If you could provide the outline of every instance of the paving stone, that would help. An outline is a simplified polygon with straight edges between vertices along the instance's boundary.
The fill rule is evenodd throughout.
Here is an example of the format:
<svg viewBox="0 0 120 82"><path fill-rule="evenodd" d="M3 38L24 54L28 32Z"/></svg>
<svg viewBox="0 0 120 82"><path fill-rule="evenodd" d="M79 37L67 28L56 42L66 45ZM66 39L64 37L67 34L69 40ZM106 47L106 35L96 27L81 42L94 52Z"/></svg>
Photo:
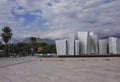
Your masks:
<svg viewBox="0 0 120 82"><path fill-rule="evenodd" d="M120 58L113 58L113 61L112 59L109 61L102 60L96 61L33 61L19 64L6 67L0 68L0 82L120 82L120 61L118 59ZM16 62L19 62L21 60L16 60ZM12 61L12 59L8 60L11 61ZM2 60L2 61L6 62L3 60ZM21 59L24 60L26 59Z"/></svg>

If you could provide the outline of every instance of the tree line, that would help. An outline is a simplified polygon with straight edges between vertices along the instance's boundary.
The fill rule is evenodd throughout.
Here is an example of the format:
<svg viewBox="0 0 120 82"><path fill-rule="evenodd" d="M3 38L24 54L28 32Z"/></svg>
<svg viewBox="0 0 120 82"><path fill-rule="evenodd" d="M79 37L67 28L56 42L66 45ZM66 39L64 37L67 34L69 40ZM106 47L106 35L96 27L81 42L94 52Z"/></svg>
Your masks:
<svg viewBox="0 0 120 82"><path fill-rule="evenodd" d="M2 29L0 30L2 30L1 37L4 42L4 44L2 43L0 43L0 58L2 56L6 56L17 55L22 56L33 55L37 53L39 54L43 53L41 54L48 53L56 53L56 49L55 44L40 43L37 42L36 37L30 37L30 42L28 43L18 43L16 44L10 43L10 39L11 40L13 35L12 30L11 28L6 26L7 27L5 27Z"/></svg>

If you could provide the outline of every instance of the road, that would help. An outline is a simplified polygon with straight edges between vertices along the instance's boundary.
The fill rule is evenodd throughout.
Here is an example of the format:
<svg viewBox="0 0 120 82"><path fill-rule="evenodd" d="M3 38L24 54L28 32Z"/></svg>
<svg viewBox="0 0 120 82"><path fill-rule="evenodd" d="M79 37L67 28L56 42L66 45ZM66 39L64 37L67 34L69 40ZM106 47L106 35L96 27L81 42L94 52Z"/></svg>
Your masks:
<svg viewBox="0 0 120 82"><path fill-rule="evenodd" d="M97 60L93 61L73 61L56 61L58 60L50 61L44 61L32 60L31 57L25 57L21 58L10 58L0 59L0 82L120 82L120 60L117 59L119 58L112 60L112 59L108 61L104 60L98 61Z"/></svg>

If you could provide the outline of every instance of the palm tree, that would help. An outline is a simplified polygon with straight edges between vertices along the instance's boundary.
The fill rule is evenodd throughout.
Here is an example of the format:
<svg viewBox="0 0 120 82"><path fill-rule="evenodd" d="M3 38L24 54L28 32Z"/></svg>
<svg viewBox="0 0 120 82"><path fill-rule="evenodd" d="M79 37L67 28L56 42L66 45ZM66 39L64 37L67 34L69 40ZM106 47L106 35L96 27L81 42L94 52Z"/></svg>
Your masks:
<svg viewBox="0 0 120 82"><path fill-rule="evenodd" d="M32 50L32 56L34 54L36 47L37 40L36 37L30 37L31 42L32 46L31 52Z"/></svg>
<svg viewBox="0 0 120 82"><path fill-rule="evenodd" d="M11 28L6 26L7 27L5 27L2 29L0 29L4 32L1 34L3 40L5 44L5 55L8 56L8 50L7 52L8 48L7 46L9 41L12 37L12 35L13 35L11 31L13 30Z"/></svg>

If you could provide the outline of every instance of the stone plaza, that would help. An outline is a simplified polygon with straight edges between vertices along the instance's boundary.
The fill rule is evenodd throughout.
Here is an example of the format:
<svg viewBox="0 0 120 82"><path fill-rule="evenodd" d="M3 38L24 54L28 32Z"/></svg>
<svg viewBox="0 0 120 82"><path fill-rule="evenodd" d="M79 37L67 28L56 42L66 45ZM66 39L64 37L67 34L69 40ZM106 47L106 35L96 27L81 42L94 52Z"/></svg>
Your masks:
<svg viewBox="0 0 120 82"><path fill-rule="evenodd" d="M24 58L10 58L0 59L0 82L120 82L120 58L77 58L79 59L71 58L66 59L48 58L40 58L30 57L26 57Z"/></svg>

